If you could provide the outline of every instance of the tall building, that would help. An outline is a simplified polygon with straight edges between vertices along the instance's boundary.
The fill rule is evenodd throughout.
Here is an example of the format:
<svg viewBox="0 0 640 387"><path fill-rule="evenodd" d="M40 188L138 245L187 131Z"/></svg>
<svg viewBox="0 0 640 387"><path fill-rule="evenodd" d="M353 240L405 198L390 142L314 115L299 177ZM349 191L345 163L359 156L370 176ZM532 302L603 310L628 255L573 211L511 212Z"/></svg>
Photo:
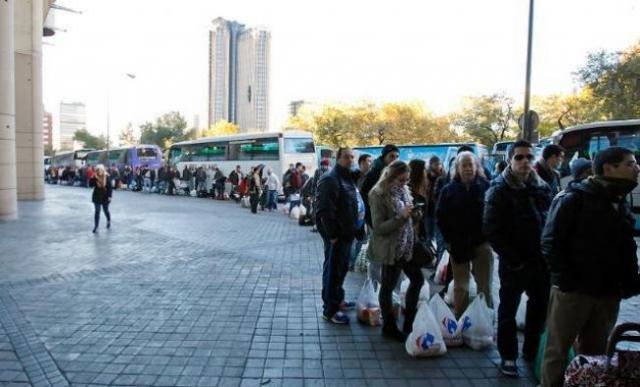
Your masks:
<svg viewBox="0 0 640 387"><path fill-rule="evenodd" d="M209 60L210 64L209 85L209 127L222 119L234 123L239 126L241 132L262 131L267 131L269 122L269 93L270 33L264 29L254 28L247 28L238 22L217 18L212 23L209 48L210 52Z"/></svg>
<svg viewBox="0 0 640 387"><path fill-rule="evenodd" d="M61 102L60 105L60 114L59 118L60 122L59 128L60 132L60 150L72 150L74 146L74 142L73 138L76 131L82 129L86 129L86 113L85 104L80 102L69 102L71 103Z"/></svg>
<svg viewBox="0 0 640 387"><path fill-rule="evenodd" d="M43 118L43 144L45 148L50 147L48 148L53 149L53 120L51 113L45 111Z"/></svg>

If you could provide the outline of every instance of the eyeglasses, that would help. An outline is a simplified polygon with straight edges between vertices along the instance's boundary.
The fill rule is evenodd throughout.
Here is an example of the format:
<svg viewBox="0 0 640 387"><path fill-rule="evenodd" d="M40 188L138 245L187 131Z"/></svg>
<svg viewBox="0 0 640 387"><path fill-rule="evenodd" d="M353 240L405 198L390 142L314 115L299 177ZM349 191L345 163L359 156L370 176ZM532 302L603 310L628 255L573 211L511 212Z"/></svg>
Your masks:
<svg viewBox="0 0 640 387"><path fill-rule="evenodd" d="M514 160L519 161L521 161L526 158L527 160L531 161L534 159L534 155L532 154L525 154L527 155L522 154L518 154L513 156Z"/></svg>

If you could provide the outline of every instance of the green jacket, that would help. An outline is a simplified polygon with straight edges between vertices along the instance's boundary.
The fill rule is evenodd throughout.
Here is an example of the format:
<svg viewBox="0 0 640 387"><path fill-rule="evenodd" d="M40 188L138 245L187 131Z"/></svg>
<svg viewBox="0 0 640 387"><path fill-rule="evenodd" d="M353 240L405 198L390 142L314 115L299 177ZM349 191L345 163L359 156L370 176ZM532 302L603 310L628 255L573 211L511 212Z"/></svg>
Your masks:
<svg viewBox="0 0 640 387"><path fill-rule="evenodd" d="M397 218L398 213L393 206L382 193L372 189L369 193L368 197L371 210L372 224L371 233L367 253L369 258L372 262L381 263L387 265L394 265L397 260L397 245L401 228L408 219Z"/></svg>

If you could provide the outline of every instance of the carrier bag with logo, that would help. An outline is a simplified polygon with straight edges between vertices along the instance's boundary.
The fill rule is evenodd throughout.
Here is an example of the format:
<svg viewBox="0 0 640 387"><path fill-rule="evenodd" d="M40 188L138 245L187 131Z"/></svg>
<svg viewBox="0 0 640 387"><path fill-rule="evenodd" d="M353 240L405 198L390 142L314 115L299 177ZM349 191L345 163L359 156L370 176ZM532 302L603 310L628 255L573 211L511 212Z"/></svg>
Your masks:
<svg viewBox="0 0 640 387"><path fill-rule="evenodd" d="M473 301L477 295L477 284L472 274L470 274L469 285L468 289L469 297L469 301ZM448 288L444 298L445 303L449 305L454 305L454 288L455 280L452 280Z"/></svg>
<svg viewBox="0 0 640 387"><path fill-rule="evenodd" d="M357 315L358 321L367 325L373 326L377 326L381 324L381 312L377 294L374 289L373 284L371 279L367 278L362 288L356 303Z"/></svg>
<svg viewBox="0 0 640 387"><path fill-rule="evenodd" d="M486 303L483 293L480 293L468 307L458 322L461 330L464 344L475 350L481 350L492 346L494 336L492 323L491 312Z"/></svg>
<svg viewBox="0 0 640 387"><path fill-rule="evenodd" d="M409 355L417 357L428 357L439 356L445 354L447 350L440 328L428 304L429 303L422 303L419 308L414 321L412 331L405 343L406 350Z"/></svg>
<svg viewBox="0 0 640 387"><path fill-rule="evenodd" d="M449 261L449 253L445 250L440 261L437 266L434 278L434 284L446 284L447 273Z"/></svg>
<svg viewBox="0 0 640 387"><path fill-rule="evenodd" d="M463 343L463 339L461 334L461 330L457 322L453 313L438 293L436 293L429 302L429 306L434 314L435 318L439 325L445 343L447 347L461 346Z"/></svg>

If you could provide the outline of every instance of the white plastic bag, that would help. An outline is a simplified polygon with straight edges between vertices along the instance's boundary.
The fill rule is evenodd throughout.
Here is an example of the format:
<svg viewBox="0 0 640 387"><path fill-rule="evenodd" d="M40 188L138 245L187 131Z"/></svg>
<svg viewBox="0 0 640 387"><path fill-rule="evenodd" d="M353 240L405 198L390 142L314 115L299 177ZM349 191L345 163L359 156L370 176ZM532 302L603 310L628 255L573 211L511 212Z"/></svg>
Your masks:
<svg viewBox="0 0 640 387"><path fill-rule="evenodd" d="M299 216L301 217L306 216L307 212L307 210L305 206L304 205L300 205L299 208Z"/></svg>
<svg viewBox="0 0 640 387"><path fill-rule="evenodd" d="M454 286L455 280L452 280L450 283L444 298L444 301L449 305L454 305ZM472 274L470 274L469 287L469 300L471 303L477 295L477 284Z"/></svg>
<svg viewBox="0 0 640 387"><path fill-rule="evenodd" d="M491 312L486 303L483 293L480 293L468 307L458 322L461 330L464 343L471 348L477 350L481 350L491 346L494 338Z"/></svg>
<svg viewBox="0 0 640 387"><path fill-rule="evenodd" d="M382 280L381 281L381 276L382 264L377 262L369 261L368 271L367 269L368 278L370 278L375 282L381 284Z"/></svg>
<svg viewBox="0 0 640 387"><path fill-rule="evenodd" d="M244 208L249 208L250 206L250 198L247 196L243 196L241 200L241 206Z"/></svg>
<svg viewBox="0 0 640 387"><path fill-rule="evenodd" d="M412 356L427 357L439 356L445 354L447 351L439 326L430 308L427 303L423 303L419 308L413 324L412 332L408 337L405 343L405 347L408 354Z"/></svg>
<svg viewBox="0 0 640 387"><path fill-rule="evenodd" d="M289 216L291 219L298 220L300 215L300 206L294 206L291 210L289 214Z"/></svg>
<svg viewBox="0 0 640 387"><path fill-rule="evenodd" d="M447 269L449 261L449 253L445 250L441 259L437 266L434 278L434 284L445 284L447 275Z"/></svg>
<svg viewBox="0 0 640 387"><path fill-rule="evenodd" d="M457 322L453 313L438 293L436 293L429 302L429 306L434 314L435 318L439 325L445 343L447 347L460 346L463 344L463 340L460 327Z"/></svg>
<svg viewBox="0 0 640 387"><path fill-rule="evenodd" d="M525 324L526 318L526 309L528 301L528 296L524 292L521 297L520 303L516 313L516 325L518 330L524 331Z"/></svg>
<svg viewBox="0 0 640 387"><path fill-rule="evenodd" d="M425 302L425 303L429 301L430 293L430 289L429 284L427 280L425 280L423 285L420 291L418 303L418 308L421 303ZM403 309L406 309L406 293L410 284L410 280L407 278L401 282L399 296L400 294L400 302Z"/></svg>
<svg viewBox="0 0 640 387"><path fill-rule="evenodd" d="M356 303L357 317L359 321L367 325L373 326L377 326L381 324L381 312L377 294L374 289L371 279L367 278L362 288Z"/></svg>

